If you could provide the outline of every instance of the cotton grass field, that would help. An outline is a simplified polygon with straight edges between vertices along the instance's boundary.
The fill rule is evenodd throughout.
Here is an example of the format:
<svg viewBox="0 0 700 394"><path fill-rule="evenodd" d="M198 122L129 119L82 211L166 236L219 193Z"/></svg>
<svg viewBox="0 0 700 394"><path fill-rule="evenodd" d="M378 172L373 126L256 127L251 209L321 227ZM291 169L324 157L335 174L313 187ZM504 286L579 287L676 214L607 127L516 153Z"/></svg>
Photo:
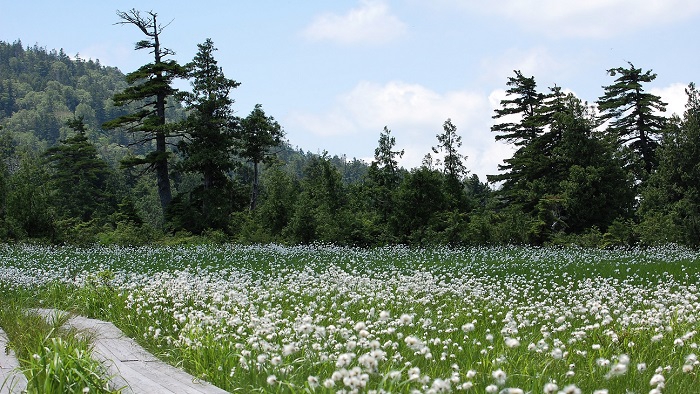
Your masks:
<svg viewBox="0 0 700 394"><path fill-rule="evenodd" d="M700 253L675 246L641 250L602 250L567 248L497 247L420 250L398 247L360 249L325 246L205 246L128 248L114 247L86 248L0 245L0 285L3 303L58 308L111 321L161 358L231 392L310 393L448 393L679 393L700 392L698 337Z"/></svg>

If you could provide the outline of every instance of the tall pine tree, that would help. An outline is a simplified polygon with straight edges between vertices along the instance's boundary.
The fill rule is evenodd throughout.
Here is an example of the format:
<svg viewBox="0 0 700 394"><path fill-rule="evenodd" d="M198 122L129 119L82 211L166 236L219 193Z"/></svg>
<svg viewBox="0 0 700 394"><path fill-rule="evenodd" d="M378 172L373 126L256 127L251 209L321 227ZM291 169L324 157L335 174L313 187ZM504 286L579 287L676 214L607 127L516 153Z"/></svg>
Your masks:
<svg viewBox="0 0 700 394"><path fill-rule="evenodd" d="M515 77L509 77L506 84L509 88L506 90L507 98L501 101L502 108L495 110L494 119L503 119L504 121L491 127L491 131L499 134L495 136L496 141L503 140L512 143L516 146L526 145L531 140L542 132L542 127L537 118L538 109L542 103L544 95L538 92L534 76L530 77L525 77L520 70L515 70Z"/></svg>
<svg viewBox="0 0 700 394"><path fill-rule="evenodd" d="M165 60L167 56L174 55L173 51L161 45L160 38L165 27L157 22L157 14L151 11L144 14L134 9L127 12L118 11L119 24L128 24L136 26L147 38L136 43L135 50L147 49L154 55L153 61L126 75L126 79L130 86L113 97L114 105L121 106L136 102L141 103L139 112L124 115L107 122L102 126L108 129L122 128L128 132L137 133L137 144L155 143L155 149L143 157L133 158L123 163L128 166L145 165L156 174L158 190L161 206L164 212L172 199L172 194L168 163L170 153L167 148L167 139L174 134L173 125L166 122L166 101L178 92L172 85L174 80L186 76L185 69L174 60Z"/></svg>
<svg viewBox="0 0 700 394"><path fill-rule="evenodd" d="M240 83L226 77L214 58L213 53L216 49L211 39L207 39L204 43L198 45L199 50L193 60L186 65L188 76L191 80L192 92L183 94L184 103L190 111L186 124L186 136L178 146L184 157L182 165L185 170L202 174L203 178L203 188L208 189L220 187L227 182L226 173L234 168L234 163L231 157L235 143L235 135L234 130L237 125L231 106L235 102L230 96L231 90L237 88Z"/></svg>
<svg viewBox="0 0 700 394"><path fill-rule="evenodd" d="M660 97L644 91L643 84L652 82L656 78L656 74L649 70L645 72L629 62L629 68L619 67L607 70L611 77L617 76L614 84L604 87L604 94L597 102L601 115L601 119L610 122L607 130L616 140L619 146L628 146L631 151L628 157L628 164L632 169L638 181L643 181L653 172L657 163L655 152L660 134L666 123L666 118L657 114L666 110L666 103L662 102Z"/></svg>
<svg viewBox="0 0 700 394"><path fill-rule="evenodd" d="M491 126L491 131L497 133L494 140L508 142L517 148L512 157L504 160L504 164L498 166L499 174L486 176L489 182L501 183L498 195L502 197L506 204L516 203L521 204L532 199L528 190L527 180L529 177L526 171L531 171L531 156L537 154L536 148L531 144L544 130L541 119L540 111L546 96L538 91L534 76L526 77L516 69L514 77L509 77L507 82L506 99L500 101L501 107L496 109L493 118L502 121Z"/></svg>

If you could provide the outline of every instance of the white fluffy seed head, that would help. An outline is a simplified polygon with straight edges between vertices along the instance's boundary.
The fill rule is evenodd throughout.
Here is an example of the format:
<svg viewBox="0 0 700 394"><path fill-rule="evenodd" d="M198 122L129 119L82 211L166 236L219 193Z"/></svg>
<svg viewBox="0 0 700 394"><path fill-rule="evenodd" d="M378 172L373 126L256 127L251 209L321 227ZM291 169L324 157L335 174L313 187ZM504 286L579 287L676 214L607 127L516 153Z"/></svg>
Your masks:
<svg viewBox="0 0 700 394"><path fill-rule="evenodd" d="M543 390L544 394L552 394L556 393L559 387L558 386L558 385L552 382L550 382L545 384Z"/></svg>
<svg viewBox="0 0 700 394"><path fill-rule="evenodd" d="M661 384L665 382L665 379L663 375L656 373L658 374L653 375L650 381L650 385L653 386L658 386L661 382Z"/></svg>

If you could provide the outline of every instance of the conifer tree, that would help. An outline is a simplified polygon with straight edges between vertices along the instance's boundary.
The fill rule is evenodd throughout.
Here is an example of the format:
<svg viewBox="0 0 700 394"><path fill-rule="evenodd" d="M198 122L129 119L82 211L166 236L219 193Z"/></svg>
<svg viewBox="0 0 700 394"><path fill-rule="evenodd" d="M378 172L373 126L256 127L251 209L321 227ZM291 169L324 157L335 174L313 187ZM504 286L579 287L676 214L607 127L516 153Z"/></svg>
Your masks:
<svg viewBox="0 0 700 394"><path fill-rule="evenodd" d="M442 152L444 156L442 157L443 173L446 178L446 183L447 193L452 199L451 203L454 208L458 208L462 210L468 210L464 188L462 182L468 171L462 160L467 158L458 151L462 144L461 137L456 133L457 127L452 123L451 119L447 119L443 125L443 133L435 135L438 141L437 147L432 147L432 151L436 154Z"/></svg>
<svg viewBox="0 0 700 394"><path fill-rule="evenodd" d="M385 126L379 137L378 146L375 150L374 158L368 170L368 177L372 184L373 189L368 197L372 199L374 208L378 210L382 223L386 223L394 208L394 198L395 192L400 182L400 176L399 172L398 161L403 155L404 151L394 151L393 149L396 144L396 139L391 135L391 131Z"/></svg>
<svg viewBox="0 0 700 394"><path fill-rule="evenodd" d="M231 157L235 140L234 129L236 125L231 106L235 102L230 96L230 91L241 84L226 77L214 58L213 53L216 49L211 39L207 39L204 43L198 45L199 50L193 60L185 66L191 79L192 92L183 94L183 98L186 105L191 112L186 122L186 136L178 146L184 157L182 164L183 170L201 173L203 177L203 185L205 189L209 189L219 187L226 183L226 173L234 168L234 163Z"/></svg>
<svg viewBox="0 0 700 394"><path fill-rule="evenodd" d="M657 151L658 167L649 179L647 187L643 189L640 211L644 227L658 229L662 223L667 223L667 226L654 234L646 234L647 238L654 238L668 242L680 242L695 246L700 245L700 164L700 103L700 92L692 82L686 90L688 100L683 118L673 116L663 131L661 143Z"/></svg>
<svg viewBox="0 0 700 394"><path fill-rule="evenodd" d="M43 165L41 158L31 151L20 152L17 169L8 180L8 190L6 198L6 217L9 236L16 239L42 237L53 237L55 233L53 211L51 205L51 189L46 166Z"/></svg>
<svg viewBox="0 0 700 394"><path fill-rule="evenodd" d="M510 87L506 91L508 98L500 102L502 108L495 110L494 119L504 119L504 122L496 124L491 127L491 131L499 134L495 136L496 141L505 140L512 143L516 146L526 145L531 140L542 132L542 127L537 118L537 113L538 109L542 103L544 96L536 90L537 86L534 77L525 77L520 70L515 70L515 77L509 77L506 85Z"/></svg>
<svg viewBox="0 0 700 394"><path fill-rule="evenodd" d="M61 218L76 218L82 221L88 221L100 214L105 217L115 207L114 196L108 190L108 182L111 172L107 164L98 157L96 148L87 138L83 118L79 117L70 120L65 123L77 133L73 136L62 140L60 144L46 150L44 156L47 162L53 170L50 176L50 181L55 194L53 202Z"/></svg>
<svg viewBox="0 0 700 394"><path fill-rule="evenodd" d="M188 199L178 195L177 201L179 205L188 200L188 205L176 207L181 213L190 216L196 211L197 221L189 220L194 223L196 228L187 228L191 231L200 231L208 228L217 229L225 228L232 209L231 196L231 181L228 174L237 166L232 157L235 144L235 129L238 124L231 107L234 101L230 96L230 91L241 84L226 77L214 58L213 53L216 49L211 39L207 39L204 43L198 45L198 51L192 62L186 64L187 74L191 81L192 91L181 95L189 112L187 119L183 122L185 134L182 140L178 142L178 148L183 157L178 166L182 171L201 174L203 183L191 192ZM169 219L175 219L172 212L168 212Z"/></svg>
<svg viewBox="0 0 700 394"><path fill-rule="evenodd" d="M253 174L251 195L250 202L250 211L255 210L259 193L259 165L270 157L271 149L278 146L282 143L284 136L284 131L277 121L271 116L267 116L262 108L262 104L256 104L254 110L245 118L241 120L241 127L238 134L238 154L253 164Z"/></svg>
<svg viewBox="0 0 700 394"><path fill-rule="evenodd" d="M439 219L439 214L448 210L450 201L446 193L445 176L439 171L424 165L411 171L403 177L402 181L397 191L396 206L396 212L391 219L391 225L400 242L408 242L421 246L431 241L431 231L436 222L442 225L444 221Z"/></svg>
<svg viewBox="0 0 700 394"><path fill-rule="evenodd" d="M618 76L614 84L604 87L604 94L597 102L603 121L611 121L607 132L612 135L620 146L629 146L632 152L628 157L628 165L632 167L637 179L643 181L652 173L656 166L655 151L658 145L658 139L667 119L657 113L665 111L667 104L661 101L660 97L644 91L643 84L651 82L656 78L656 74L649 70L645 72L629 62L629 68L619 67L607 70L611 77Z"/></svg>
<svg viewBox="0 0 700 394"><path fill-rule="evenodd" d="M464 156L457 151L462 146L461 137L456 132L457 128L451 121L451 119L447 119L443 125L443 133L435 135L438 141L438 146L431 149L435 153L443 152L444 154L442 163L444 167L443 170L449 181L459 183L466 174L467 170L463 162Z"/></svg>
<svg viewBox="0 0 700 394"><path fill-rule="evenodd" d="M347 202L347 195L340 172L331 162L330 155L325 151L319 156L313 154L303 170L303 178L300 185L301 191L297 198L293 213L286 231L294 242L309 243L314 241L333 242L338 242L342 240L342 235L345 231L340 215Z"/></svg>
<svg viewBox="0 0 700 394"><path fill-rule="evenodd" d="M113 97L114 105L124 106L130 103L141 103L140 110L106 122L103 126L107 129L123 128L127 132L136 133L136 144L143 144L155 142L155 150L142 157L133 158L122 163L127 166L145 165L156 174L159 195L161 206L164 212L172 199L171 183L169 175L168 160L170 153L167 148L167 141L175 132L173 124L166 121L166 101L178 92L172 85L174 80L185 76L185 69L174 60L165 60L167 56L175 55L173 51L162 46L160 39L165 26L158 23L156 12L150 11L144 14L134 9L127 12L118 11L119 24L128 24L136 26L147 38L136 43L135 50L147 49L154 55L153 61L126 75L126 79L130 86Z"/></svg>
<svg viewBox="0 0 700 394"><path fill-rule="evenodd" d="M631 180L623 169L622 164L612 144L595 131L599 121L593 114L592 108L575 96L571 93L557 97L558 104L552 106L551 119L548 123L548 131L539 139L544 139L550 135L545 144L540 145L549 166L540 173L539 179L546 179L543 183L544 201L549 196L553 196L561 202L561 222L553 229L573 233L579 233L594 226L604 231L615 219L629 217L633 201ZM546 223L551 228L553 223Z"/></svg>
<svg viewBox="0 0 700 394"><path fill-rule="evenodd" d="M551 87L548 94L537 93L534 89L533 79L526 78L512 79L508 82L530 87L522 90L511 89L516 98L502 101L502 109L496 110L497 118L504 114L520 116L520 124L514 121L495 125L491 130L500 131L505 129L513 131L506 139L519 147L501 169L508 169L506 173L488 177L492 181L504 181L499 193L507 204L517 208L534 219L529 235L530 242L540 243L546 241L555 232L580 232L593 226L604 230L615 218L628 216L632 201L631 186L612 145L594 131L599 124L590 107L572 94L564 94L558 86ZM525 103L527 97L537 97L527 106L514 107L514 103Z"/></svg>
<svg viewBox="0 0 700 394"><path fill-rule="evenodd" d="M539 110L543 103L545 95L537 91L537 86L534 77L526 77L517 69L514 77L509 77L506 85L510 88L506 90L507 98L501 101L501 108L495 109L493 119L503 119L501 123L494 124L491 128L492 132L498 133L495 137L495 141L503 141L513 144L517 149L511 158L504 160L504 164L498 166L500 174L487 176L488 182L502 182L500 194L510 201L517 199L516 195L522 187L523 170L529 160L528 156L532 154L532 147L528 144L543 132Z"/></svg>
<svg viewBox="0 0 700 394"><path fill-rule="evenodd" d="M398 181L399 174L398 159L402 158L405 150L395 151L392 150L396 144L396 140L395 137L391 136L391 132L386 125L380 135L377 148L375 148L374 159L371 164L371 168L373 168L382 175L377 174L379 183L389 186L395 185Z"/></svg>

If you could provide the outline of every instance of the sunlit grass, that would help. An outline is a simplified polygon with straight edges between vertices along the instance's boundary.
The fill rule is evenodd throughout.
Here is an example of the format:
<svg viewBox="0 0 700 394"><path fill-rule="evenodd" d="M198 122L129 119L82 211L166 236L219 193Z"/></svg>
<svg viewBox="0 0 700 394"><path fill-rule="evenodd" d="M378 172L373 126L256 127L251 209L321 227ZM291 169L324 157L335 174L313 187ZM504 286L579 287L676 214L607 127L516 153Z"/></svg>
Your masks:
<svg viewBox="0 0 700 394"><path fill-rule="evenodd" d="M510 247L420 250L397 247L366 250L328 246L288 247L272 246L209 246L153 248L51 248L31 246L0 246L0 281L5 297L31 298L38 305L74 311L113 322L160 357L227 390L274 392L365 392L371 390L396 392L533 392L647 392L684 393L697 385L697 319L700 308L698 253L677 247L636 250L601 250Z"/></svg>
<svg viewBox="0 0 700 394"><path fill-rule="evenodd" d="M4 299L0 312L0 326L7 332L10 345L20 361L21 371L28 379L27 393L80 393L84 392L101 393L117 392L109 388L109 377L105 368L91 356L92 347L90 337L84 333L64 327L69 317L66 313L46 318L21 306L17 300Z"/></svg>

